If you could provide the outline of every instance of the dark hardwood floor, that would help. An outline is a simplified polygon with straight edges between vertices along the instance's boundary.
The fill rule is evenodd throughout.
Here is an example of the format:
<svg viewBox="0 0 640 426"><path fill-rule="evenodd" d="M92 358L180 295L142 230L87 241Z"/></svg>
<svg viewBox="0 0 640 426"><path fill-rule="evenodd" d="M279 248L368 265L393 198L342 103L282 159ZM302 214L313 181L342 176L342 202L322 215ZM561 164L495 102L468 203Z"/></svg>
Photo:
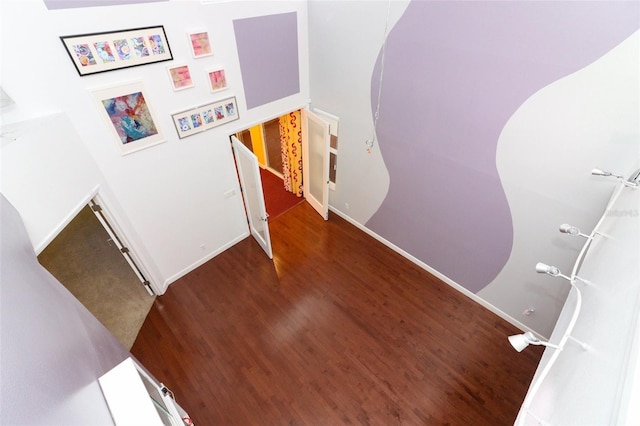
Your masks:
<svg viewBox="0 0 640 426"><path fill-rule="evenodd" d="M520 354L511 348L506 338L519 330L335 215L325 222L304 202L270 223L274 256L273 263L249 237L171 285L165 295L157 298L131 351L156 376L174 392L177 400L190 414L197 425L336 425L345 424L384 425L508 425L512 425L544 348L530 347Z"/></svg>

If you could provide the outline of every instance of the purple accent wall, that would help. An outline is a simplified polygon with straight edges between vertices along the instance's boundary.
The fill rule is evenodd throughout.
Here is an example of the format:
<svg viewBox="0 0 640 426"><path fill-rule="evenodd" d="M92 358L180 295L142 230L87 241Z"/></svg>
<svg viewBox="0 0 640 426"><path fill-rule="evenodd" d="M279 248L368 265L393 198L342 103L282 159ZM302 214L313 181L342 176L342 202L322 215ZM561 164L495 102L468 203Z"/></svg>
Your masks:
<svg viewBox="0 0 640 426"><path fill-rule="evenodd" d="M298 52L297 19L297 12L233 20L234 28L247 108L250 109L299 93L300 89Z"/></svg>
<svg viewBox="0 0 640 426"><path fill-rule="evenodd" d="M511 214L496 167L497 141L507 120L526 99L545 86L595 61L640 28L640 2L549 2L483 1L479 2L413 1L388 36L380 114L377 131L378 143L390 176L390 189L380 208L365 225L372 230L474 293L489 284L503 268L511 253L513 234ZM376 108L380 67L380 57L372 76L372 109ZM531 205L531 214L544 206ZM536 176L521 177L528 181Z"/></svg>
<svg viewBox="0 0 640 426"><path fill-rule="evenodd" d="M114 424L97 379L130 355L101 323L47 271L39 264L19 214L0 193L1 242L0 283L1 294L0 305L1 322L0 335L0 389L0 425L103 425Z"/></svg>
<svg viewBox="0 0 640 426"><path fill-rule="evenodd" d="M156 2L165 2L170 0L43 0L48 10L90 7L105 6L113 6L129 4L149 3Z"/></svg>

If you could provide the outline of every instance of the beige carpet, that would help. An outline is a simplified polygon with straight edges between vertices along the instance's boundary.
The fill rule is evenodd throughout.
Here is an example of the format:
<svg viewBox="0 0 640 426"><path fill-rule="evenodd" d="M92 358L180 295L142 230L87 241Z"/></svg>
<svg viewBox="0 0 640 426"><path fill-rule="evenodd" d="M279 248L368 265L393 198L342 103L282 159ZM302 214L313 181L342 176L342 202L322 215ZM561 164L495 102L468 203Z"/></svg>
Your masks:
<svg viewBox="0 0 640 426"><path fill-rule="evenodd" d="M130 349L155 299L154 295L150 296L97 219L89 207L85 207L38 257L41 264L50 272L100 321L109 329L125 348Z"/></svg>

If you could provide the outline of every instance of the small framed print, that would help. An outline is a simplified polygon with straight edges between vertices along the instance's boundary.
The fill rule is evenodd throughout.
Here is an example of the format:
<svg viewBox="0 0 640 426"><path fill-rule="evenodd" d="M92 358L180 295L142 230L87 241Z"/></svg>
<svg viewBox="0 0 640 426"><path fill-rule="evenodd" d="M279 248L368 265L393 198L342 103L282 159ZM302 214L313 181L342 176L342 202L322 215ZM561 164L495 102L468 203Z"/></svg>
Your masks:
<svg viewBox="0 0 640 426"><path fill-rule="evenodd" d="M216 68L216 69L208 71L207 75L210 88L211 92L216 92L227 88L227 83L224 69L220 68Z"/></svg>
<svg viewBox="0 0 640 426"><path fill-rule="evenodd" d="M134 82L129 84L92 91L92 95L100 112L111 131L112 137L123 155L138 151L166 141L161 133L145 92L142 82ZM101 132L100 128L94 131Z"/></svg>
<svg viewBox="0 0 640 426"><path fill-rule="evenodd" d="M229 98L179 112L172 115L173 121L180 139L196 134L235 120L239 119L235 96Z"/></svg>
<svg viewBox="0 0 640 426"><path fill-rule="evenodd" d="M173 59L169 44L163 26L156 26L116 31L76 35L62 36L60 38L69 56L79 75L82 76L136 66L165 61L169 61Z"/></svg>
<svg viewBox="0 0 640 426"><path fill-rule="evenodd" d="M193 87L194 85L188 65L184 64L183 64L167 68L172 86L175 92L176 91L182 90Z"/></svg>
<svg viewBox="0 0 640 426"><path fill-rule="evenodd" d="M188 33L189 42L192 52L194 58L198 58L212 55L213 52L209 38L208 32L204 31L194 32Z"/></svg>

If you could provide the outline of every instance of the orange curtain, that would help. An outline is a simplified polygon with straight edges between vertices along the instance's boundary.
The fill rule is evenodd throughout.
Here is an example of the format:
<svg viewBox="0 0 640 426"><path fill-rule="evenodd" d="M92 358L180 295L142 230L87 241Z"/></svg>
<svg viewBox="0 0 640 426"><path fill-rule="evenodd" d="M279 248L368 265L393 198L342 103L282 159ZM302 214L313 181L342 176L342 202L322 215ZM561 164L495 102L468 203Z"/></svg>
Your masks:
<svg viewBox="0 0 640 426"><path fill-rule="evenodd" d="M283 173L285 189L299 197L302 197L302 142L301 119L300 111L294 111L279 118L281 149L283 168Z"/></svg>

